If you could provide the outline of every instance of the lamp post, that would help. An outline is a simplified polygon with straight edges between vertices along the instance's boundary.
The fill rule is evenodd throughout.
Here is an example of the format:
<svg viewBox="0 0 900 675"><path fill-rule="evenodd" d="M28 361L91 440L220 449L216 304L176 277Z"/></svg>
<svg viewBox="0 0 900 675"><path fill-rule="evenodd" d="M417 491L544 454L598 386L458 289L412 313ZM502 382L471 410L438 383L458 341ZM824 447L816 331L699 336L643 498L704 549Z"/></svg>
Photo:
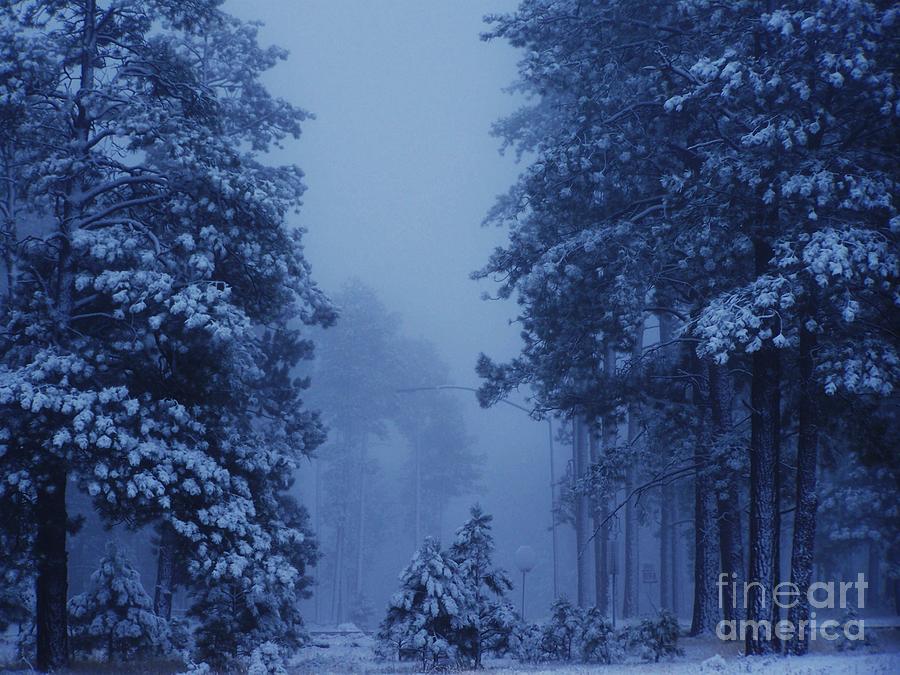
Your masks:
<svg viewBox="0 0 900 675"><path fill-rule="evenodd" d="M551 510L552 553L553 563L553 591L554 599L558 598L558 545L557 530L555 518L555 490L556 482L552 420L549 416L546 420L548 424L549 452L550 468ZM457 390L473 392L477 394L478 390L471 387L445 384L441 385L421 387L398 389L398 393L409 393L423 391ZM503 398L498 401L525 412L530 416L532 411L525 407Z"/></svg>
<svg viewBox="0 0 900 675"><path fill-rule="evenodd" d="M525 586L526 574L534 568L536 560L536 556L532 547L525 545L518 548L515 554L515 560L517 567L522 572L522 586L521 609L521 615L523 622L525 619Z"/></svg>

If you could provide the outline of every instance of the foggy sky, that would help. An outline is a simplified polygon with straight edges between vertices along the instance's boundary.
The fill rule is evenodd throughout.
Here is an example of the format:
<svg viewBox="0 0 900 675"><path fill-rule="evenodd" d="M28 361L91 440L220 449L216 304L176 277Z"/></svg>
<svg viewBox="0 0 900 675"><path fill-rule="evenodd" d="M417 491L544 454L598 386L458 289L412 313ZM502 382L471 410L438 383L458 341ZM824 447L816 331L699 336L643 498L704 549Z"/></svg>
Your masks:
<svg viewBox="0 0 900 675"><path fill-rule="evenodd" d="M302 138L272 155L272 162L297 163L306 173L307 193L299 222L309 230L305 242L315 278L327 292L354 275L378 292L388 309L402 314L405 332L431 340L448 363L455 384L478 386L473 364L480 350L505 359L519 351L518 327L507 322L517 311L513 302L483 301L479 295L493 286L472 281L467 276L485 263L492 249L505 240L505 231L479 225L496 197L512 184L520 171L513 158L498 155L499 141L488 134L492 123L522 103L502 90L514 80L517 53L506 44L480 42L483 14L514 9L515 0L379 0L230 0L224 8L243 19L264 21L259 41L288 48L291 56L264 78L272 92L314 113L318 119L306 123ZM482 412L471 395L463 393L469 431L478 438L476 450L488 458L484 468L486 490L476 497L495 518L499 562L513 571L513 553L520 544L533 545L540 557L530 585L528 602L545 609L551 598L547 426L506 405ZM461 500L448 511L445 536L462 524L471 498ZM557 473L565 469L565 448L557 449ZM572 531L565 530L560 539L568 543Z"/></svg>

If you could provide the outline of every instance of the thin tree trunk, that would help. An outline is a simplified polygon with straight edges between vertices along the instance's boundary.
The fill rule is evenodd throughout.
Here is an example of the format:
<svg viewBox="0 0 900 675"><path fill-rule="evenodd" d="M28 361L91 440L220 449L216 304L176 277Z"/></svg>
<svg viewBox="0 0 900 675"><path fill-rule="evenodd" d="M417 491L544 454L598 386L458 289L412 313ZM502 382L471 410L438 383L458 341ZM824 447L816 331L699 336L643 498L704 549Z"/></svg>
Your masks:
<svg viewBox="0 0 900 675"><path fill-rule="evenodd" d="M331 612L332 618L335 623L340 623L340 586L342 582L342 578L344 529L343 517L340 519L336 531L335 553L334 564L334 575L333 573Z"/></svg>
<svg viewBox="0 0 900 675"><path fill-rule="evenodd" d="M154 612L159 616L167 620L171 619L176 555L176 534L171 524L167 522L163 522L160 527L160 537L157 561L157 572L154 596Z"/></svg>
<svg viewBox="0 0 900 675"><path fill-rule="evenodd" d="M360 599L363 594L363 580L364 558L363 558L365 535L366 497L366 467L367 453L365 433L360 442L359 467L359 487L358 530L356 560L355 589L357 598Z"/></svg>
<svg viewBox="0 0 900 675"><path fill-rule="evenodd" d="M610 586L611 565L615 564L612 560L617 553L614 546L610 540L610 525L608 521L603 527L600 535L603 541L602 567L604 571L603 578L603 591L606 597L606 602L600 607L603 613L611 612L616 601L613 591ZM602 418L603 452L608 457L612 457L617 452L618 432L618 423L615 408L608 409ZM612 343L608 342L605 347L604 362L604 375L607 381L611 383L616 376L616 352ZM607 512L603 517L604 519L608 516L608 507L610 497L614 495L614 489L611 494L605 495L604 502Z"/></svg>
<svg viewBox="0 0 900 675"><path fill-rule="evenodd" d="M719 542L721 561L721 573L725 574L727 583L722 590L723 619L730 620L739 618L736 599L732 593L732 588L742 588L744 573L741 513L737 474L720 458L717 470L719 482L725 486L717 492L717 503ZM707 365L711 416L714 434L720 438L732 432L731 412L732 384L730 377L723 367L709 361Z"/></svg>
<svg viewBox="0 0 900 675"><path fill-rule="evenodd" d="M791 565L791 580L800 593L797 604L789 609L789 619L794 627L799 627L801 622L810 620L810 609L807 592L812 581L814 557L814 547L818 501L816 486L817 476L818 416L817 395L813 378L813 355L816 344L816 336L802 327L800 337L799 373L800 377L800 397L798 407L798 427L796 493ZM786 646L790 654L801 655L808 651L809 631L805 631L802 636L796 631Z"/></svg>
<svg viewBox="0 0 900 675"><path fill-rule="evenodd" d="M321 458L316 455L315 462L315 485L314 489L315 507L315 534L316 540L320 546L323 539L321 527ZM317 566L314 582L314 611L316 624L320 619L320 600L322 593L322 587L321 580L322 574L320 566Z"/></svg>
<svg viewBox="0 0 900 675"><path fill-rule="evenodd" d="M697 635L714 632L719 616L717 583L720 562L719 539L718 501L714 483L716 472L710 454L712 440L711 425L711 413L709 403L709 391L704 391L697 383L689 391L690 400L694 403L699 426L694 445L694 463L698 466L694 479L694 584L691 635ZM702 363L691 351L687 357L691 372L702 373Z"/></svg>
<svg viewBox="0 0 900 675"><path fill-rule="evenodd" d="M608 611L609 591L609 580L607 566L608 546L605 520L609 512L608 498L606 494L596 491L593 495L593 523L594 537L593 541L594 555L594 567L595 605L600 612L604 614ZM590 429L589 440L591 463L596 464L601 460L601 456L598 439L595 431Z"/></svg>
<svg viewBox="0 0 900 675"><path fill-rule="evenodd" d="M676 617L680 614L679 569L679 537L677 527L673 525L672 531L671 548L671 562L670 567L672 574L672 612Z"/></svg>
<svg viewBox="0 0 900 675"><path fill-rule="evenodd" d="M676 604L674 594L676 569L674 563L675 546L674 509L675 492L671 483L667 482L660 487L660 534L659 538L660 570L660 609L675 612ZM667 371L674 366L677 355L677 349L668 343L673 341L675 325L672 315L667 312L660 312L658 316L659 326L659 338L663 366Z"/></svg>
<svg viewBox="0 0 900 675"><path fill-rule="evenodd" d="M637 476L636 461L628 461L625 473L625 492L627 501L625 508L625 550L623 592L623 619L637 616L639 609L639 588L638 567L639 545L639 525L637 515L637 506L634 499L629 496L634 492ZM635 453L640 431L639 420L639 405L633 402L628 407L627 440L630 453ZM643 349L643 334L644 324L642 320L638 328L633 354L635 362L641 357Z"/></svg>
<svg viewBox="0 0 900 675"><path fill-rule="evenodd" d="M691 635L697 635L714 632L718 618L718 595L716 583L718 575L719 554L718 547L718 516L715 491L709 486L702 469L698 469L694 479L695 513L694 533L695 537L694 594ZM695 463L702 465L707 461L706 442L705 438L699 438L695 447Z"/></svg>
<svg viewBox="0 0 900 675"><path fill-rule="evenodd" d="M895 614L900 617L900 579L894 579L892 583L893 587L894 600L894 604Z"/></svg>
<svg viewBox="0 0 900 675"><path fill-rule="evenodd" d="M68 662L67 595L68 590L66 538L67 534L66 473L59 464L50 468L48 479L38 490L36 508L37 534L35 543L37 562L36 597L37 670L48 671L66 667Z"/></svg>
<svg viewBox="0 0 900 675"><path fill-rule="evenodd" d="M767 345L752 354L750 472L750 528L749 599L746 618L751 621L772 621L777 614L777 609L771 599L779 574L779 549L780 527L779 492L781 413L780 381L781 377L780 355L774 347ZM745 652L749 655L770 653L776 649L775 642L765 639L764 630L755 635L747 630ZM757 240L755 253L758 272L763 272L771 255L771 248Z"/></svg>
<svg viewBox="0 0 900 675"><path fill-rule="evenodd" d="M660 545L659 549L660 557L660 609L673 610L672 595L672 582L670 566L672 555L672 508L671 503L673 498L671 485L665 484L661 487L660 496L660 526L659 537Z"/></svg>
<svg viewBox="0 0 900 675"><path fill-rule="evenodd" d="M39 670L50 670L68 665L68 630L67 619L68 563L66 546L67 524L67 512L65 499L67 475L63 460L50 459L50 464L46 467L47 481L37 487L37 529L36 546L37 568L36 589L36 618L37 666ZM69 324L73 311L74 276L71 261L74 224L83 212L72 197L87 190L87 176L83 173L79 180L72 180L66 187L59 227L59 240L56 276L54 280L56 308L64 329ZM84 0L82 10L83 23L79 59L80 63L79 82L82 93L93 91L96 54L95 22L96 18L96 0ZM72 141L80 144L85 160L91 152L87 143L92 123L86 102L92 98L88 95L79 97L77 105L78 113L72 121Z"/></svg>
<svg viewBox="0 0 900 675"><path fill-rule="evenodd" d="M416 440L414 449L415 477L415 540L413 549L416 551L422 542L421 529L421 433L416 429Z"/></svg>
<svg viewBox="0 0 900 675"><path fill-rule="evenodd" d="M622 617L626 619L636 616L638 612L639 590L638 569L638 533L637 510L633 499L628 497L633 491L635 487L635 470L633 466L628 466L625 471L625 481L624 488L627 501L625 508L624 556ZM629 414L629 436L631 436L632 422Z"/></svg>
<svg viewBox="0 0 900 675"><path fill-rule="evenodd" d="M573 465L576 481L575 504L575 523L577 556L576 561L578 606L584 608L589 607L591 602L590 596L591 552L588 547L589 531L589 517L591 508L589 496L583 488L581 481L586 478L589 462L589 456L587 426L582 416L575 416L573 423L574 427L573 446Z"/></svg>

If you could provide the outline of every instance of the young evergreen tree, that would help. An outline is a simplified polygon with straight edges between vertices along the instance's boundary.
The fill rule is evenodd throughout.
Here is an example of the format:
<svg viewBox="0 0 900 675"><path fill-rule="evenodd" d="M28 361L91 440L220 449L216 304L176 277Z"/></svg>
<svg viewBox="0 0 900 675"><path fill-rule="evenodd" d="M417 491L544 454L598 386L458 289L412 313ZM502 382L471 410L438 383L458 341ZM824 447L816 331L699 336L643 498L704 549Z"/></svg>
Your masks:
<svg viewBox="0 0 900 675"><path fill-rule="evenodd" d="M410 654L422 660L422 667L437 666L443 659L456 659L461 634L471 623L469 590L456 562L440 546L436 539L428 536L400 576L401 588L391 599L387 614L381 625L378 638L392 646L403 645L397 655L401 658Z"/></svg>
<svg viewBox="0 0 900 675"><path fill-rule="evenodd" d="M468 589L468 614L471 622L462 632L459 646L461 655L471 660L475 669L482 668L482 656L487 651L501 649L508 643L509 636L515 624L514 612L505 599L505 593L512 589L512 583L505 571L493 565L494 542L492 531L493 516L486 514L477 503L471 508L469 520L457 530L455 540L448 553L458 566L458 571Z"/></svg>
<svg viewBox="0 0 900 675"><path fill-rule="evenodd" d="M108 661L128 660L166 653L171 647L169 622L153 613L152 601L142 585L139 575L123 552L115 543L109 542L97 569L92 575L88 591L70 598L68 605L73 650L89 655L97 647L105 650Z"/></svg>

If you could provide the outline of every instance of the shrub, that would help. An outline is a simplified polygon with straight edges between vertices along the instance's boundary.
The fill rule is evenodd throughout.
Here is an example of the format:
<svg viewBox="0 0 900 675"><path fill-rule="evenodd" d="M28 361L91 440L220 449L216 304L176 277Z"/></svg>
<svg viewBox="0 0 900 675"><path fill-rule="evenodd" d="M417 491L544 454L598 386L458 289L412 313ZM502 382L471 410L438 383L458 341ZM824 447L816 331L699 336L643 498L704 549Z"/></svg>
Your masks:
<svg viewBox="0 0 900 675"><path fill-rule="evenodd" d="M631 651L646 661L660 662L660 657L682 655L683 651L677 645L680 629L676 618L671 613L664 611L655 619L644 619L638 625L629 627L623 631L622 640Z"/></svg>
<svg viewBox="0 0 900 675"><path fill-rule="evenodd" d="M579 638L581 658L583 662L595 662L610 664L621 652L613 627L597 608L591 608L583 616Z"/></svg>
<svg viewBox="0 0 900 675"><path fill-rule="evenodd" d="M551 618L544 627L542 645L548 660L571 661L576 643L581 634L582 618L582 613L580 609L573 606L567 598L561 597L551 605Z"/></svg>
<svg viewBox="0 0 900 675"><path fill-rule="evenodd" d="M284 660L278 645L271 641L267 641L254 649L251 653L248 666L247 675L288 675L284 665Z"/></svg>
<svg viewBox="0 0 900 675"><path fill-rule="evenodd" d="M546 653L543 648L544 631L542 625L535 623L521 623L513 630L513 650L518 660L527 663L537 663L546 660Z"/></svg>

